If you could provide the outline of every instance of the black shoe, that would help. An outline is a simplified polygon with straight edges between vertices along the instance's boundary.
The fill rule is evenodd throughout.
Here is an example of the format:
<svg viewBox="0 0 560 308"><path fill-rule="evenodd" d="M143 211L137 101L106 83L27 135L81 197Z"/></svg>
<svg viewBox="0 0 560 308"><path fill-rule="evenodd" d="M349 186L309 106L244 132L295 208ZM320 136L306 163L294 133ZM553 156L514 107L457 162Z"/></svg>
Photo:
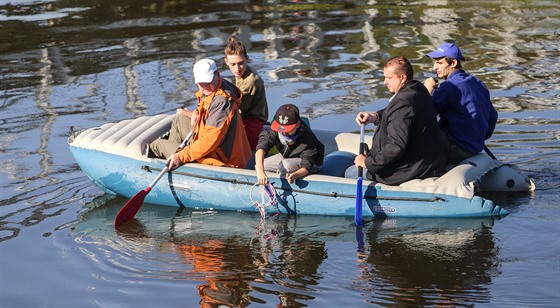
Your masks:
<svg viewBox="0 0 560 308"><path fill-rule="evenodd" d="M168 131L166 132L159 137L159 139L169 139L170 132Z"/></svg>
<svg viewBox="0 0 560 308"><path fill-rule="evenodd" d="M149 144L146 144L144 155L149 158L156 158L156 155L155 154L150 147Z"/></svg>

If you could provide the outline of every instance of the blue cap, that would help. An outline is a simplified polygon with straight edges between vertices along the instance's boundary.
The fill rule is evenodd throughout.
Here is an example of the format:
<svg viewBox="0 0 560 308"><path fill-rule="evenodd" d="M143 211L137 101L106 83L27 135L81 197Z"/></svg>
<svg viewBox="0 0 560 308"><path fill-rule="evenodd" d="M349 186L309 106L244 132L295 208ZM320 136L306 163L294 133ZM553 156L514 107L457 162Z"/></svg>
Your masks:
<svg viewBox="0 0 560 308"><path fill-rule="evenodd" d="M462 54L459 48L452 43L445 43L441 45L435 51L427 54L427 56L433 59L436 59L441 58L446 56L455 59L459 60L463 60Z"/></svg>

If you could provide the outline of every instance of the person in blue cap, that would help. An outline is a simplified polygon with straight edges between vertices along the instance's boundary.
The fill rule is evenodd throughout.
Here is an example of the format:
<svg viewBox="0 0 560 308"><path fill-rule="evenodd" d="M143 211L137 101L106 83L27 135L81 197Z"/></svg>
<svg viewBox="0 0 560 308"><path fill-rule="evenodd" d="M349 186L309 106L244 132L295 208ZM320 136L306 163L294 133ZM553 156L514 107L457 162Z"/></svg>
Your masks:
<svg viewBox="0 0 560 308"><path fill-rule="evenodd" d="M428 78L423 84L432 95L436 112L439 116L439 126L443 133L447 160L451 164L456 164L482 151L485 146L485 141L492 136L497 120L498 114L491 102L489 90L481 80L465 72L461 64L464 59L460 50L457 46L451 43L444 43L434 51L426 55L433 59L433 69L439 78L444 80L439 86L435 78Z"/></svg>

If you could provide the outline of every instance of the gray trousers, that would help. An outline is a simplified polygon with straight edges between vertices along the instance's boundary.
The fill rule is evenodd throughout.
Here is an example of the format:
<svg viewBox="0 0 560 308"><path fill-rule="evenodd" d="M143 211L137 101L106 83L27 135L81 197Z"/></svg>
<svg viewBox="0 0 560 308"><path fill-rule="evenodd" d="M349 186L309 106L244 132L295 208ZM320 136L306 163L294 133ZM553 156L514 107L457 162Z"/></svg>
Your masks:
<svg viewBox="0 0 560 308"><path fill-rule="evenodd" d="M275 154L264 159L264 169L268 172L272 172L280 174L284 174L293 172L297 170L301 167L301 158L292 158L284 159L280 153Z"/></svg>
<svg viewBox="0 0 560 308"><path fill-rule="evenodd" d="M264 170L268 172L273 172L278 174L282 174L291 173L296 171L301 168L301 158L285 158L279 153L265 158L264 163ZM315 173L319 172L322 166L318 166L314 165L310 171L310 173Z"/></svg>
<svg viewBox="0 0 560 308"><path fill-rule="evenodd" d="M166 159L175 153L182 142L187 136L192 129L191 124L191 118L181 115L176 115L172 123L168 139L157 139L148 145L152 151L158 158L162 158Z"/></svg>

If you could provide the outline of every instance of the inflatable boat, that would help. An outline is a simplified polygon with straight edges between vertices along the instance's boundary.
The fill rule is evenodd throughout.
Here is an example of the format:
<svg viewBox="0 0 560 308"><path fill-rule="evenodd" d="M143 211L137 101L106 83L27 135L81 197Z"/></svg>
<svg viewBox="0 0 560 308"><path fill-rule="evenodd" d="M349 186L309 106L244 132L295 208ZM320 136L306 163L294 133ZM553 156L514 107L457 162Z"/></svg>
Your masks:
<svg viewBox="0 0 560 308"><path fill-rule="evenodd" d="M168 173L157 182L146 197L145 202L165 206L182 206L199 209L246 211L282 212L303 215L355 216L356 197L361 198L363 217L476 217L504 216L509 213L491 200L481 197L479 193L486 192L533 191L534 183L514 165L503 163L482 152L454 166L449 166L449 171L441 177L409 181L397 186L392 186L366 180L362 180L362 195L356 196L358 180L344 177L345 170L352 164L359 147L360 135L355 133L344 133L320 130L313 130L325 146L325 158L322 173L309 175L291 184L281 175L268 174L275 201L273 206L267 206L268 199L263 198L263 188L256 185L257 179L255 170L213 166L194 163L188 163ZM105 192L130 198L149 185L166 166L165 160L146 157L146 145L165 134L170 128L174 115L156 115L140 117L73 132L68 139L70 149L79 166L92 181ZM371 135L365 138L371 143Z"/></svg>

